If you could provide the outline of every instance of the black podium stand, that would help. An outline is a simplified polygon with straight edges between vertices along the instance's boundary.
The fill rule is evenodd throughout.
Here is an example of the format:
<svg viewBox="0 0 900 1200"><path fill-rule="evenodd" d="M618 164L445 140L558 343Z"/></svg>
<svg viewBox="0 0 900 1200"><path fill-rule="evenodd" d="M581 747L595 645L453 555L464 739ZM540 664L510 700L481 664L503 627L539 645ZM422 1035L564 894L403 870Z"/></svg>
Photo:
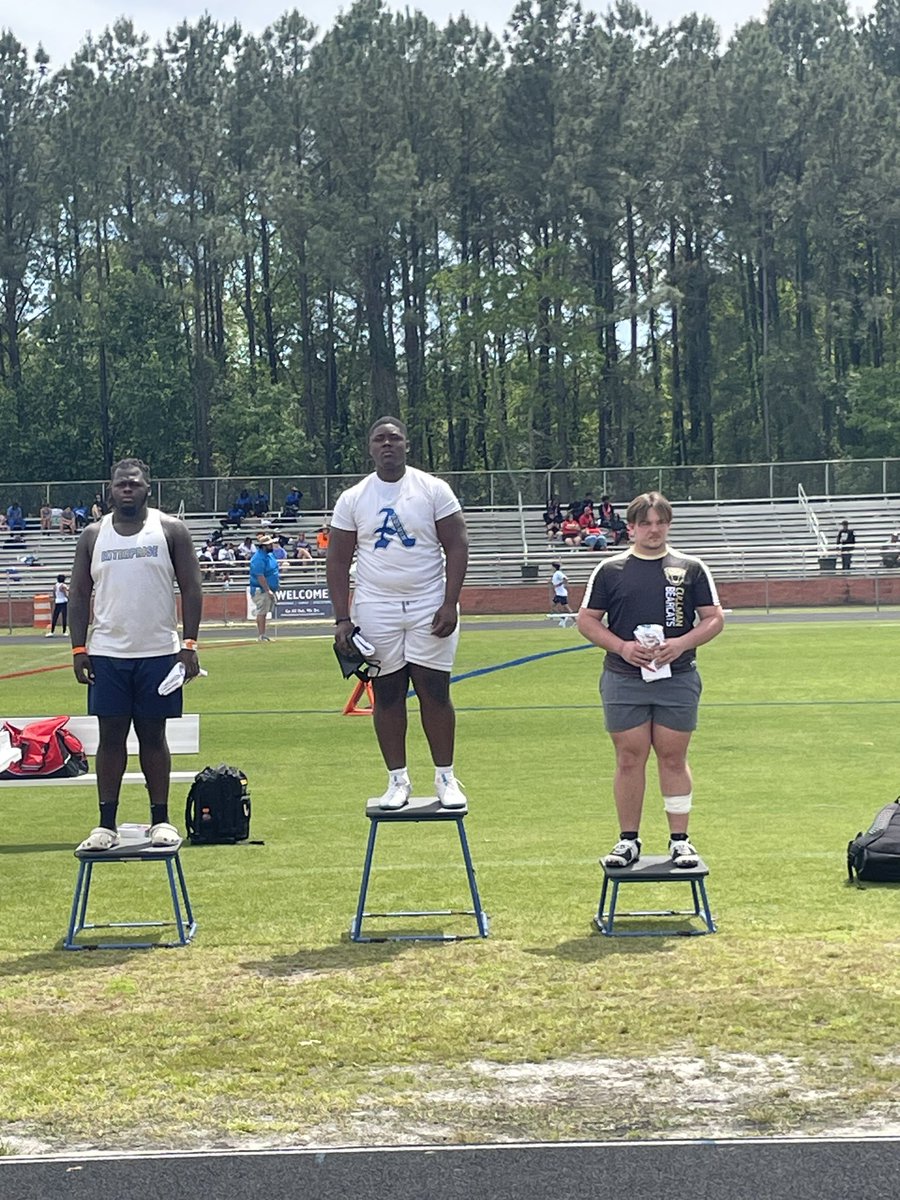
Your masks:
<svg viewBox="0 0 900 1200"><path fill-rule="evenodd" d="M637 937L644 936L696 936L713 933L717 930L710 911L705 882L710 871L701 858L695 868L676 867L668 855L641 857L636 864L622 868L607 867L601 861L604 877L597 914L593 922L601 933L607 936ZM642 910L625 912L617 912L619 889L625 884L690 885L692 895L693 909ZM663 930L644 928L623 930L614 926L617 918L681 917L699 918L703 928L667 929ZM607 897L610 906L606 911Z"/></svg>
<svg viewBox="0 0 900 1200"><path fill-rule="evenodd" d="M386 810L379 807L377 801L371 800L367 803L366 813L370 826L357 909L349 930L350 939L355 942L410 941L452 941L489 936L489 920L481 905L464 825L467 809L443 809L436 797L413 797L404 808L397 810ZM451 822L456 825L473 906L471 910L448 909L438 910L405 910L386 912L366 912L365 906L377 834L381 824L403 824L420 822ZM459 915L475 917L477 933L450 934L440 933L407 933L363 935L363 923L365 918L414 918Z"/></svg>

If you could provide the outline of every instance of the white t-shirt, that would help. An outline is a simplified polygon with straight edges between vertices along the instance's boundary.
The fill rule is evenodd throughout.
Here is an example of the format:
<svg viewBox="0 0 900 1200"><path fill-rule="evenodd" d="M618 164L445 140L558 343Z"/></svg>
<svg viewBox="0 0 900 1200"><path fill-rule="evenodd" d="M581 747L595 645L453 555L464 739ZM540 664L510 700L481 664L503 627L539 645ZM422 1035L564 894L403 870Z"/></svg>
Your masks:
<svg viewBox="0 0 900 1200"><path fill-rule="evenodd" d="M359 601L434 596L439 602L443 595L445 580L444 554L436 531L436 522L460 510L460 503L446 482L421 470L407 466L401 479L395 482L383 481L375 472L341 494L336 503L331 522L333 528L355 532L357 536L356 565L356 597Z"/></svg>
<svg viewBox="0 0 900 1200"><path fill-rule="evenodd" d="M555 595L560 596L567 596L567 578L561 570L556 570L551 577L551 582L554 588Z"/></svg>

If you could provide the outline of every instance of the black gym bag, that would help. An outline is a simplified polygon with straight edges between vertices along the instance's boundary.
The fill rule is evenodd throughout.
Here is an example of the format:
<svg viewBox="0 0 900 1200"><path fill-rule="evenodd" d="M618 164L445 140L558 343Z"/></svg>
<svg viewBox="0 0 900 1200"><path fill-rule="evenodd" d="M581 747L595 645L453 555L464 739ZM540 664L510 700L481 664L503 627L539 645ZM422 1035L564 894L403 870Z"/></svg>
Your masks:
<svg viewBox="0 0 900 1200"><path fill-rule="evenodd" d="M900 796L894 802L883 807L876 815L870 827L865 833L861 832L848 845L847 860L849 879L853 881L855 871L857 880L877 882L900 882Z"/></svg>

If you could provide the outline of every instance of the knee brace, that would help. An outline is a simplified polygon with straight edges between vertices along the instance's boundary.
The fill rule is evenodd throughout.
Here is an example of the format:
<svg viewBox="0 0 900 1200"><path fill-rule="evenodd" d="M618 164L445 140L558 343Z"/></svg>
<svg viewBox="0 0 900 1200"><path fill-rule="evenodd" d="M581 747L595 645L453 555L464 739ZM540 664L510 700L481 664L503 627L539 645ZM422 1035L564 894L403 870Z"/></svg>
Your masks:
<svg viewBox="0 0 900 1200"><path fill-rule="evenodd" d="M693 792L684 795L672 796L663 796L665 813L682 815L690 812L692 805Z"/></svg>

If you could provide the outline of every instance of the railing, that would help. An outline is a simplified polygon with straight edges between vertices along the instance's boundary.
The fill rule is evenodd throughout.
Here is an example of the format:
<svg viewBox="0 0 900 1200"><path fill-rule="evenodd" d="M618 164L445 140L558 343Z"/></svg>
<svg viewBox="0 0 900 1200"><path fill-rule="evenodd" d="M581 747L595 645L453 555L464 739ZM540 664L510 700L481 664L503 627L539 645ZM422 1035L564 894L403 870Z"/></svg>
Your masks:
<svg viewBox="0 0 900 1200"><path fill-rule="evenodd" d="M900 495L900 458L838 459L756 464L717 464L693 466L652 465L644 467L553 468L549 470L441 472L468 508L515 508L521 497L525 506L543 505L554 494L566 501L591 493L596 497L607 493L620 505L643 491L658 490L674 501L720 502L739 500L772 500L796 497L801 486L808 496ZM279 508L292 483L303 492L303 509L331 510L338 495L358 480L360 475L270 475L251 477L166 478L153 481L154 501L166 511L224 512L244 487L253 494L259 488L269 496L273 510ZM96 492L104 493L105 481L0 482L0 493L6 505L15 498L32 517L44 503L55 507L90 505Z"/></svg>
<svg viewBox="0 0 900 1200"><path fill-rule="evenodd" d="M798 496L801 507L806 517L808 527L815 537L818 550L820 555L826 555L828 551L827 539L821 530L819 521L817 516L810 506L808 498L802 484L798 484Z"/></svg>

